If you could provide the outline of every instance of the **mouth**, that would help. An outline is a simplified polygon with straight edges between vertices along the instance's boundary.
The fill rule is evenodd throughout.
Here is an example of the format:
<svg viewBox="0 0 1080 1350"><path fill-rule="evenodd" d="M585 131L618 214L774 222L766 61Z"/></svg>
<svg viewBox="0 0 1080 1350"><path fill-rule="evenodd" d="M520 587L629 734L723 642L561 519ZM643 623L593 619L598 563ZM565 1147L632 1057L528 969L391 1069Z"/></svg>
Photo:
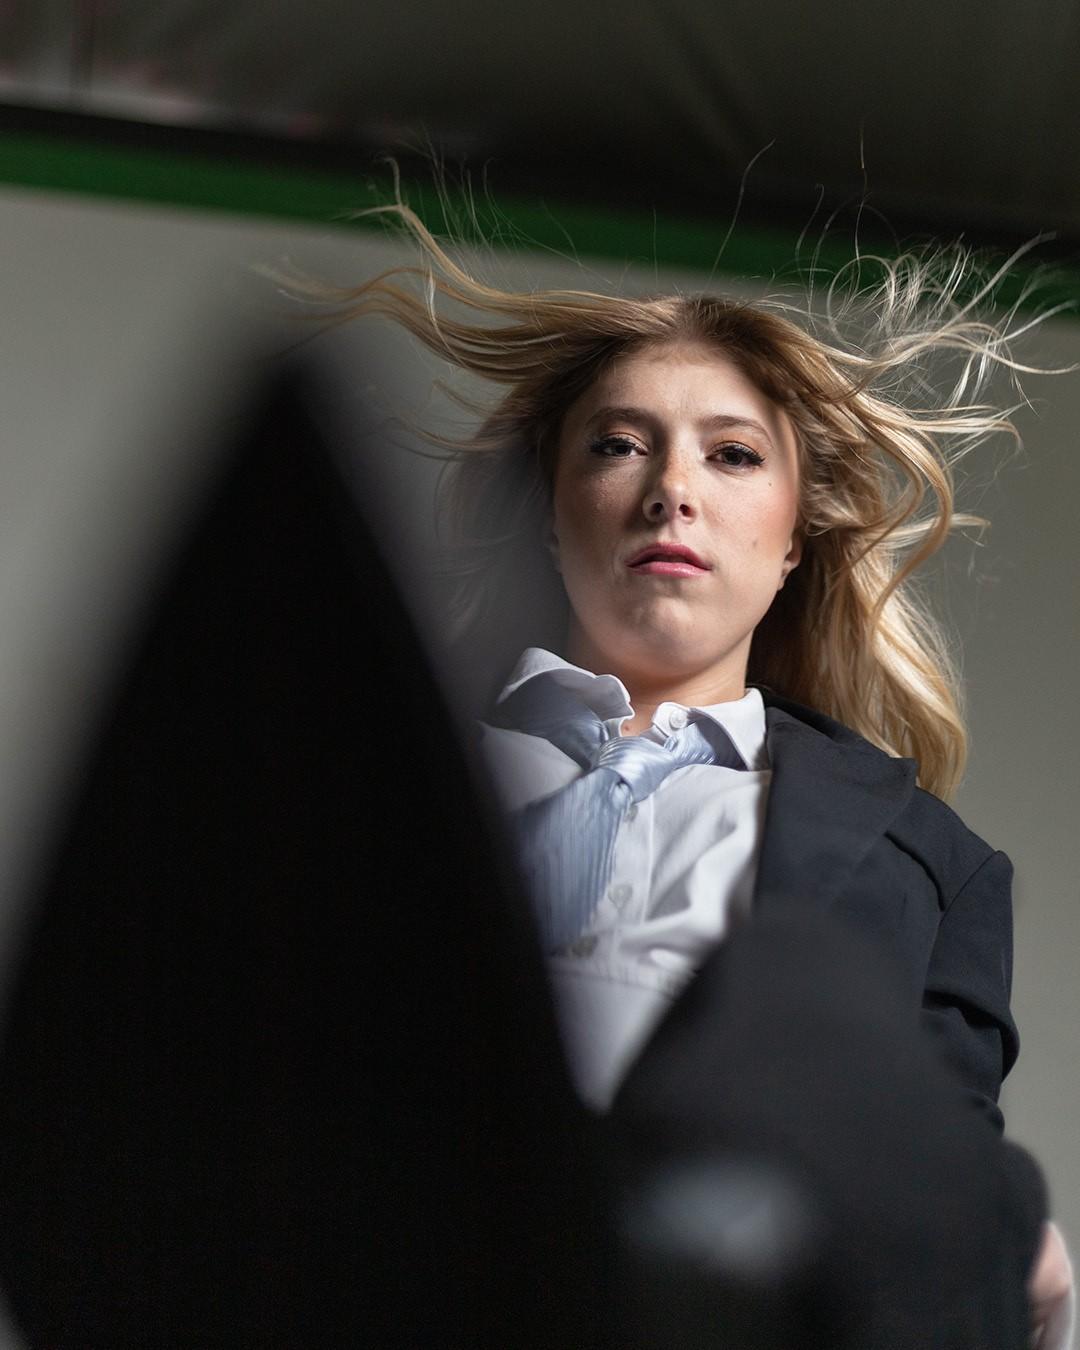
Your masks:
<svg viewBox="0 0 1080 1350"><path fill-rule="evenodd" d="M633 555L626 564L630 569L640 574L679 576L685 577L702 575L711 570L710 565L705 562L691 549L684 545L676 544L655 543Z"/></svg>

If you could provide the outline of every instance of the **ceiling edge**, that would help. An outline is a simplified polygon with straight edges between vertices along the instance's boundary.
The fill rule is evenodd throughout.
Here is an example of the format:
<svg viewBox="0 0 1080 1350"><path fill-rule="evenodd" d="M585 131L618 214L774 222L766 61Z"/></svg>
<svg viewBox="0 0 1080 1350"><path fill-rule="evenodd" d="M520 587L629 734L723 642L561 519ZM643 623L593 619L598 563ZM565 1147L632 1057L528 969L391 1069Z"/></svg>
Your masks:
<svg viewBox="0 0 1080 1350"><path fill-rule="evenodd" d="M0 183L41 190L341 228L386 228L380 218L363 215L365 208L392 200L391 168L372 159L352 172L340 166L303 162L304 146L282 144L279 162L271 162L265 140L248 156L249 138L237 134L114 122L110 119L0 107ZM900 241L839 230L800 234L791 229L738 221L725 233L707 221L501 193L497 197L451 185L442 191L430 170L427 183L416 175L402 182L403 195L437 234L449 230L459 241L656 266L677 267L781 284L827 279L862 255L896 256L904 247L928 243L932 236ZM994 295L997 303L1044 311L1059 308L1074 318L1080 317L1080 266L1072 259L1045 261L1036 246L1014 261ZM60 130L24 129L24 121L55 121ZM998 248L994 262L1000 266L1011 249Z"/></svg>

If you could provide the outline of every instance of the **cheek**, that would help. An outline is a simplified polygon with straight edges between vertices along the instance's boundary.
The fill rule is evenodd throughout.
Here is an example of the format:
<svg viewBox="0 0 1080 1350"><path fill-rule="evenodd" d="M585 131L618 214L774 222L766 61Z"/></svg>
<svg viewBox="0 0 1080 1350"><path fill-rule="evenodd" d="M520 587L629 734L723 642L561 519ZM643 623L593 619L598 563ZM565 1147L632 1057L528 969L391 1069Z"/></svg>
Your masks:
<svg viewBox="0 0 1080 1350"><path fill-rule="evenodd" d="M772 484L765 500L760 503L760 514L758 518L758 527L755 531L755 545L764 550L787 553L797 526L798 512L797 494L788 483Z"/></svg>
<svg viewBox="0 0 1080 1350"><path fill-rule="evenodd" d="M576 512L573 508L570 493L556 485L552 506L552 535L562 556L568 555L574 547L579 530Z"/></svg>
<svg viewBox="0 0 1080 1350"><path fill-rule="evenodd" d="M786 553L796 525L796 510L789 494L780 489L768 489L759 496L744 500L734 507L730 501L722 504L714 517L716 533L722 540L725 535L741 541L741 546L760 555L766 555L778 551Z"/></svg>
<svg viewBox="0 0 1080 1350"><path fill-rule="evenodd" d="M569 493L556 494L553 506L552 539L552 553L558 570L565 578L572 577L580 570L583 553L587 552L589 541L589 533L580 500L574 501Z"/></svg>
<svg viewBox="0 0 1080 1350"><path fill-rule="evenodd" d="M621 505L617 493L608 485L587 479L556 482L553 506L553 529L564 566L574 558L586 558L604 553L605 545L621 516Z"/></svg>

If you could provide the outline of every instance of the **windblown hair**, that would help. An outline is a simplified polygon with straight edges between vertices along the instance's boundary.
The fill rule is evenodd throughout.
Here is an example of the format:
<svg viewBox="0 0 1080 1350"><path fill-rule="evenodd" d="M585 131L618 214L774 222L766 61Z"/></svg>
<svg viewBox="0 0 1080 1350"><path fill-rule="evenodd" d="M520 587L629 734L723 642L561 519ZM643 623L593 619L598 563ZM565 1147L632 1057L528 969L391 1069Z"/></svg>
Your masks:
<svg viewBox="0 0 1080 1350"><path fill-rule="evenodd" d="M785 412L796 430L800 455L802 557L753 637L747 680L834 717L888 752L917 759L921 784L946 797L961 777L967 750L959 686L946 637L911 586L912 575L958 524L981 523L954 513L953 467L959 457L995 432L1014 433L1008 410L984 402L987 380L997 366L1020 372L1008 344L1033 323L1017 321L1015 308L997 325L980 317L1005 269L980 281L971 256L959 248L860 261L829 286L820 313L779 300L751 303L707 294L633 298L575 290L510 292L482 283L455 261L409 208L401 203L376 210L393 216L412 235L421 255L417 265L394 268L348 290L292 279L292 290L329 306L330 318L386 315L455 367L506 389L477 430L461 441L432 437L454 459L443 494L457 562L454 614L460 644L487 667L493 691L524 644L562 645L568 605L544 543L557 445L565 412L615 357L652 345L689 340L712 345ZM934 393L938 365L952 361L947 393Z"/></svg>

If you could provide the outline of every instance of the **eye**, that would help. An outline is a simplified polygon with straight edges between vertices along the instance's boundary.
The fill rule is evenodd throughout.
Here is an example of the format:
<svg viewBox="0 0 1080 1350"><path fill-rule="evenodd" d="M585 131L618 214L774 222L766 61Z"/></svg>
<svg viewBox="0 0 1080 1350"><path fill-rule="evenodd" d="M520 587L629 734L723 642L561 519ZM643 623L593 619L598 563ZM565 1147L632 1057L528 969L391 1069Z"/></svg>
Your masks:
<svg viewBox="0 0 1080 1350"><path fill-rule="evenodd" d="M602 457L611 458L628 458L642 449L638 443L628 437L620 435L612 435L598 438L590 443L589 450Z"/></svg>
<svg viewBox="0 0 1080 1350"><path fill-rule="evenodd" d="M762 455L753 449L741 443L731 442L722 445L709 457L725 466L740 468L751 468L760 466L765 462Z"/></svg>

